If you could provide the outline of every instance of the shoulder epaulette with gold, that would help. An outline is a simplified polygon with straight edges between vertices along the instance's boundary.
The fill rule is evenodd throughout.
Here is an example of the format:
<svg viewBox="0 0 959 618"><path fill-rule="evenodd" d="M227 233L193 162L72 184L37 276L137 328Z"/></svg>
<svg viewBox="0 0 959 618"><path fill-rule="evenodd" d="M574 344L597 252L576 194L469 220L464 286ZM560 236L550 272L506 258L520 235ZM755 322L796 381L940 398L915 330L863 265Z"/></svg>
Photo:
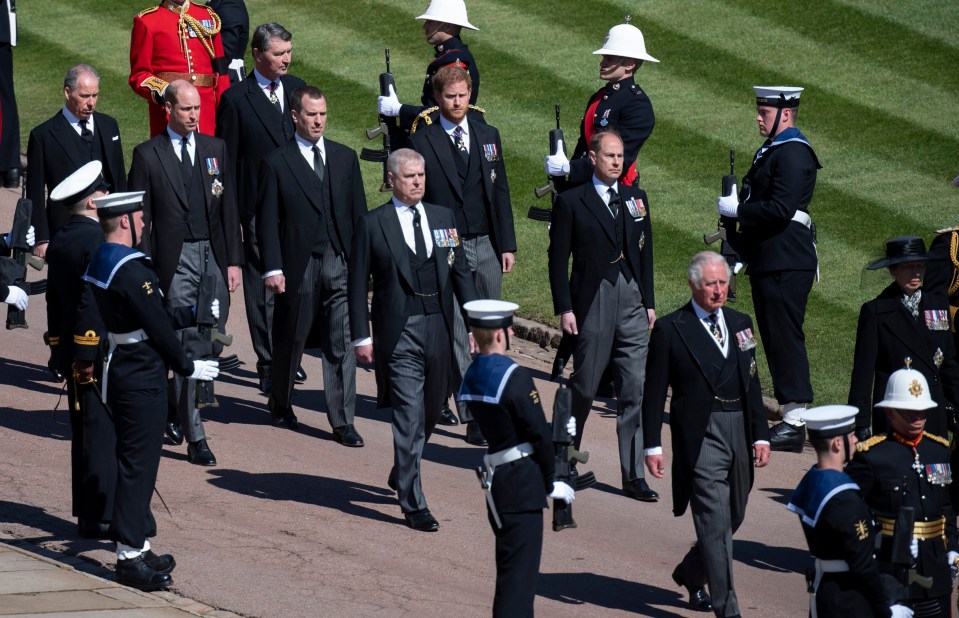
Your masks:
<svg viewBox="0 0 959 618"><path fill-rule="evenodd" d="M886 440L888 436L885 434L874 436L863 442L858 443L856 448L857 452L866 452L872 447Z"/></svg>
<svg viewBox="0 0 959 618"><path fill-rule="evenodd" d="M472 104L471 104L467 107L470 109L478 112L485 115L486 111L485 109Z"/></svg>
<svg viewBox="0 0 959 618"><path fill-rule="evenodd" d="M947 439L937 435L929 433L924 431L923 434L924 437L933 441L941 444L949 448L950 443Z"/></svg>
<svg viewBox="0 0 959 618"><path fill-rule="evenodd" d="M954 226L936 230L935 234L942 234L959 231L959 225L955 226Z"/></svg>
<svg viewBox="0 0 959 618"><path fill-rule="evenodd" d="M410 134L415 134L418 127L419 121L422 119L428 127L433 121L429 116L440 109L437 105L426 109L416 116L411 125Z"/></svg>
<svg viewBox="0 0 959 618"><path fill-rule="evenodd" d="M157 11L160 7L160 5L159 4L151 7L149 7L141 11L138 15L138 17L142 17L147 14Z"/></svg>

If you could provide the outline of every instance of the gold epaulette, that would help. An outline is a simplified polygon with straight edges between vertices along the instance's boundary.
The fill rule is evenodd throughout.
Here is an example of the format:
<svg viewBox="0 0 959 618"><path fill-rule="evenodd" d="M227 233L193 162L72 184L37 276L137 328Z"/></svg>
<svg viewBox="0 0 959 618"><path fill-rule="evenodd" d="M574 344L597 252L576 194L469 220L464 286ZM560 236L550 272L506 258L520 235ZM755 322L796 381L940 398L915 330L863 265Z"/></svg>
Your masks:
<svg viewBox="0 0 959 618"><path fill-rule="evenodd" d="M866 452L872 447L886 440L888 436L885 434L874 436L863 442L858 443L856 447L857 452Z"/></svg>
<svg viewBox="0 0 959 618"><path fill-rule="evenodd" d="M431 114L439 110L439 106L435 106L426 109L416 116L411 125L410 134L415 134L418 127L419 122L422 118L427 126L431 125L433 121L430 117Z"/></svg>
<svg viewBox="0 0 959 618"><path fill-rule="evenodd" d="M78 345L84 345L95 346L99 345L100 337L92 330L88 330L82 335L74 334L74 343Z"/></svg>
<svg viewBox="0 0 959 618"><path fill-rule="evenodd" d="M950 443L947 439L937 435L929 433L924 431L923 434L924 437L933 441L941 444L949 448Z"/></svg>
<svg viewBox="0 0 959 618"><path fill-rule="evenodd" d="M145 9L141 11L138 15L138 17L142 17L147 14L157 11L160 7L159 3L158 5L153 6Z"/></svg>
<svg viewBox="0 0 959 618"><path fill-rule="evenodd" d="M59 344L59 337L53 336L49 336L48 339L48 345L51 347L55 346Z"/></svg>
<svg viewBox="0 0 959 618"><path fill-rule="evenodd" d="M485 115L486 111L485 109L472 104L471 104L467 107L470 109L478 112Z"/></svg>
<svg viewBox="0 0 959 618"><path fill-rule="evenodd" d="M959 225L955 226L954 226L936 230L935 234L941 234L959 231Z"/></svg>

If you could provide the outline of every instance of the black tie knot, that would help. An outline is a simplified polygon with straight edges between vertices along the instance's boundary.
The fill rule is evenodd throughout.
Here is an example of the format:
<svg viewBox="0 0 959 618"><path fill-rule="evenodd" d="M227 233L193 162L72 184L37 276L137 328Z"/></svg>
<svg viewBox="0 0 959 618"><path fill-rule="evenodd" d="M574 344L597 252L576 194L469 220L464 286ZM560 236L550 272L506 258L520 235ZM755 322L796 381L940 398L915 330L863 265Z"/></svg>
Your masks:
<svg viewBox="0 0 959 618"><path fill-rule="evenodd" d="M621 201L618 192L614 188L610 187L607 192L609 197L608 206L614 217L616 217L619 213Z"/></svg>
<svg viewBox="0 0 959 618"><path fill-rule="evenodd" d="M81 130L80 135L83 140L89 144L92 142L92 132L88 125L88 119L80 119L78 123Z"/></svg>

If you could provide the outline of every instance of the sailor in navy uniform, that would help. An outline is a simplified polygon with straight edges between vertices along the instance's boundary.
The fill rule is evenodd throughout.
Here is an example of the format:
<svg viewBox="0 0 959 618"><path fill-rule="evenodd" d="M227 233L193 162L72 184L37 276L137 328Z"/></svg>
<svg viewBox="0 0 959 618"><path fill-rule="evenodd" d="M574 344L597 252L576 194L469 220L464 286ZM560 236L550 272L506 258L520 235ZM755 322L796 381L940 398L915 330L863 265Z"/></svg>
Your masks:
<svg viewBox="0 0 959 618"><path fill-rule="evenodd" d="M950 598L959 560L959 541L956 528L956 517L950 497L951 473L949 444L946 439L924 431L927 413L938 405L931 398L928 382L922 373L908 367L892 373L888 381L884 399L875 405L884 410L892 427L888 434L878 435L858 445L856 458L846 467L846 472L858 485L881 531L881 544L876 555L881 573L895 574L896 567L891 562L891 540L900 507L912 507L915 511L914 538L918 540L916 570L918 574L933 578L932 586L926 590L913 583L909 589L909 603L918 617L950 617Z"/></svg>
<svg viewBox="0 0 959 618"><path fill-rule="evenodd" d="M543 527L543 510L547 505L547 498L562 499L568 504L575 498L573 488L561 481L554 481L554 446L537 391L529 371L506 356L516 304L497 300L476 300L465 304L469 325L480 352L464 376L458 400L468 402L475 418L488 442L488 454L483 458L490 486L487 501L488 517L496 539L497 580L492 615L513 617L532 616L542 547ZM570 418L570 435L575 435L575 419Z"/></svg>
<svg viewBox="0 0 959 618"><path fill-rule="evenodd" d="M804 534L815 561L815 574L812 585L813 595L810 601L810 616L820 618L872 617L877 618L909 618L913 611L902 605L891 605L881 582L880 572L874 556L875 539L869 507L863 499L858 486L843 470L843 466L853 458L858 441L855 434L856 407L845 405L828 405L807 410L803 416L810 439L816 451L818 463L805 476L792 495L787 508L800 516Z"/></svg>
<svg viewBox="0 0 959 618"><path fill-rule="evenodd" d="M802 451L805 438L800 414L813 399L803 327L807 302L818 267L814 228L809 212L818 170L822 167L809 141L795 126L802 87L755 87L759 134L767 139L756 153L751 168L743 178L743 190L718 198L718 214L739 220L738 232L732 236L732 245L748 265L746 272L750 279L757 323L769 366L776 400L783 406L784 422L773 426L770 431L772 450Z"/></svg>
<svg viewBox="0 0 959 618"><path fill-rule="evenodd" d="M105 239L94 254L83 278L89 285L109 341L100 391L112 414L116 431L117 476L115 502L110 532L117 545L117 582L143 590L154 590L170 586L175 562L172 556L153 554L148 538L156 535L156 524L150 508L160 458L167 411L167 368L181 375L200 380L212 380L218 373L217 361L188 360L173 329L194 322L193 307L164 308L158 278L145 255L134 248L143 228L142 202L144 191L109 195L95 199ZM214 302L213 314L219 314Z"/></svg>

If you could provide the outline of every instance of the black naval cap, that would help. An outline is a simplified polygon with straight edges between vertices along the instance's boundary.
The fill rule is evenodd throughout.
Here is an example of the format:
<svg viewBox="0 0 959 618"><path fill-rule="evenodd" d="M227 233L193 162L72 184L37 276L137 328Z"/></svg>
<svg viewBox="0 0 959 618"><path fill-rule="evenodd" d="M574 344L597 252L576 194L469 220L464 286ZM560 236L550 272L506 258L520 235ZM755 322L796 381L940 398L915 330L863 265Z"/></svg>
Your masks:
<svg viewBox="0 0 959 618"><path fill-rule="evenodd" d="M68 205L75 204L85 199L97 191L105 191L109 189L109 185L104 180L102 174L102 161L96 160L84 165L68 176L51 191L49 197L51 201L64 203Z"/></svg>
<svg viewBox="0 0 959 618"><path fill-rule="evenodd" d="M925 244L922 238L917 236L899 236L887 240L885 244L885 257L873 262L867 266L867 270L873 270L909 262L928 261L935 257L926 252Z"/></svg>
<svg viewBox="0 0 959 618"><path fill-rule="evenodd" d="M104 219L116 217L126 214L136 212L143 209L143 197L146 191L133 191L112 194L100 197L94 199L97 209L97 214L100 219Z"/></svg>
<svg viewBox="0 0 959 618"><path fill-rule="evenodd" d="M483 299L468 302L463 306L467 313L469 325L479 328L493 329L506 328L513 324L513 315L520 306L514 303L500 300Z"/></svg>

